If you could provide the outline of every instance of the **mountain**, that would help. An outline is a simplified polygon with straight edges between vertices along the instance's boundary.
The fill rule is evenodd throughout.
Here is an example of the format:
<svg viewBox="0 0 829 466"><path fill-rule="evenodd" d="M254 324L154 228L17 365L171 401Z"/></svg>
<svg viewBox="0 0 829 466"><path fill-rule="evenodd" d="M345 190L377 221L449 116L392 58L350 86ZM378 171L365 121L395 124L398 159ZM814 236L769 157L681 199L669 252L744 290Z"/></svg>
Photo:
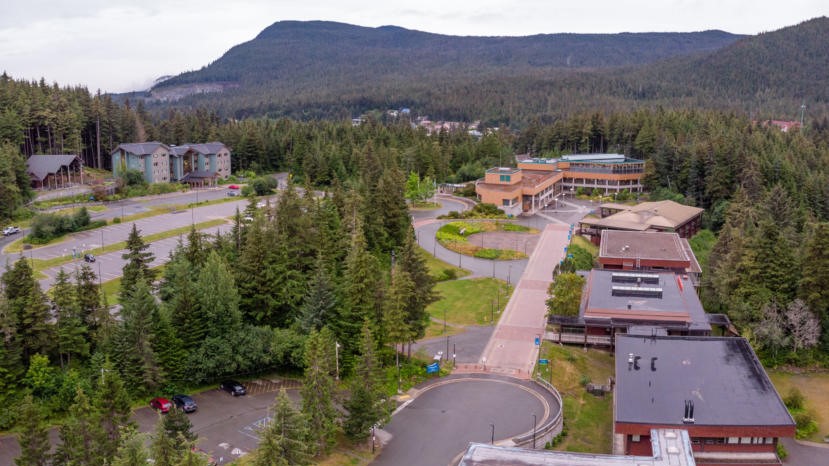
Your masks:
<svg viewBox="0 0 829 466"><path fill-rule="evenodd" d="M546 34L521 37L464 37L433 34L391 26L372 28L322 21L280 21L263 30L255 39L232 48L220 58L202 69L181 74L158 83L152 89L152 95L159 99L174 100L190 94L235 90L237 94L268 92L274 102L306 91L317 95L322 87L335 95L338 90L391 85L401 89L424 82L437 83L441 80L496 78L519 75L544 75L561 70L597 69L648 63L669 57L719 49L738 40L741 36L719 31L683 33L561 34Z"/></svg>
<svg viewBox="0 0 829 466"><path fill-rule="evenodd" d="M713 108L747 111L758 117L793 116L803 100L809 109L824 110L828 101L829 63L824 57L829 43L829 19L821 17L793 26L754 36L739 36L720 31L685 33L548 34L519 37L461 37L427 33L391 26L372 28L329 22L278 21L250 41L234 47L217 60L197 71L187 72L160 82L150 90L149 109L208 107L227 117L259 116L309 118L348 118L372 109L410 107L417 113L445 119L482 120L486 123L520 125L532 119L600 109L613 111L646 106Z"/></svg>

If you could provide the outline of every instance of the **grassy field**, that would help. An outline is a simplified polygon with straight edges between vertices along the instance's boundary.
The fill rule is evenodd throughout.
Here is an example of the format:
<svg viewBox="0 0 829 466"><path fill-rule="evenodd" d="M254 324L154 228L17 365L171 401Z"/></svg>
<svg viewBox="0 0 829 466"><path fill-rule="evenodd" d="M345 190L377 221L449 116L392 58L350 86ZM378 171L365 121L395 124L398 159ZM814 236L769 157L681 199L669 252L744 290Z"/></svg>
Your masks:
<svg viewBox="0 0 829 466"><path fill-rule="evenodd" d="M461 268L454 266L434 257L422 248L419 248L419 253L424 260L431 276L437 281L441 281L450 279L463 277L469 275L471 272Z"/></svg>
<svg viewBox="0 0 829 466"><path fill-rule="evenodd" d="M614 374L614 359L611 353L593 349L585 351L580 347L574 347L545 343L542 349L542 355L551 362L545 366L538 366L539 374L548 381L552 370L552 382L562 395L564 406L564 421L568 434L564 440L555 448L559 450L594 453L610 453L612 448L612 434L613 412L612 394L607 394L603 397L597 397L586 392L582 384L590 382L606 384L608 378Z"/></svg>
<svg viewBox="0 0 829 466"><path fill-rule="evenodd" d="M500 280L489 278L478 278L466 280L455 280L438 283L435 288L441 299L426 308L430 315L442 321L445 313L447 322L451 324L462 325L491 325L493 317L497 321L511 294L512 290L506 283Z"/></svg>
<svg viewBox="0 0 829 466"><path fill-rule="evenodd" d="M785 398L793 388L797 388L804 395L806 411L810 412L818 425L818 429L808 440L822 443L824 436L829 436L829 372L796 374L779 370L767 370L771 380L781 397Z"/></svg>
<svg viewBox="0 0 829 466"><path fill-rule="evenodd" d="M509 260L522 259L527 257L525 253L509 249L496 249L484 248L469 239L472 235L480 233L502 231L518 232L530 234L538 234L539 230L510 222L498 221L456 221L444 225L436 232L436 238L441 245L451 251L461 254L491 260Z"/></svg>

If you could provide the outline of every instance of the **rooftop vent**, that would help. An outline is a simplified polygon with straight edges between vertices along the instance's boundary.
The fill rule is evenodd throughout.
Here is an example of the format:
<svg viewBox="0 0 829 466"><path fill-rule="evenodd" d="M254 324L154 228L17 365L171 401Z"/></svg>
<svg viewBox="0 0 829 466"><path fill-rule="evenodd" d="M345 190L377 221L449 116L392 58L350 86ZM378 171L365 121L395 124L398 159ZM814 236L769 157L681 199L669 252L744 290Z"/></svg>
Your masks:
<svg viewBox="0 0 829 466"><path fill-rule="evenodd" d="M693 400L685 400L685 406L684 410L683 423L692 424L695 422L694 417L694 404Z"/></svg>
<svg viewBox="0 0 829 466"><path fill-rule="evenodd" d="M655 287L645 287L623 286L612 286L611 290L612 296L621 297L635 297L656 298L661 299L663 296L663 289Z"/></svg>
<svg viewBox="0 0 829 466"><path fill-rule="evenodd" d="M659 284L659 275L657 274L634 273L624 272L615 272L611 274L611 281L614 283L636 283Z"/></svg>

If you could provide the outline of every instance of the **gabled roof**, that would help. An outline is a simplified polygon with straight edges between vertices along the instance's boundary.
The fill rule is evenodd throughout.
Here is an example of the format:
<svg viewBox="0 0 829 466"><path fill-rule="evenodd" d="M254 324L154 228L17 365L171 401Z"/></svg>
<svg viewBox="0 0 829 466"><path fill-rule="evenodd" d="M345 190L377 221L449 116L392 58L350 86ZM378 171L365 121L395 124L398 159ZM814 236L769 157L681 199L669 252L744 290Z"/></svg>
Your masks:
<svg viewBox="0 0 829 466"><path fill-rule="evenodd" d="M43 180L50 174L56 173L62 168L68 166L77 160L80 162L79 156L68 154L61 155L33 155L29 157L27 161L28 171L32 179L39 181Z"/></svg>
<svg viewBox="0 0 829 466"><path fill-rule="evenodd" d="M159 147L163 147L169 152L170 148L167 145L157 141L151 141L153 142L135 143L121 143L113 152L113 153L120 150L137 155L149 155L155 152Z"/></svg>
<svg viewBox="0 0 829 466"><path fill-rule="evenodd" d="M636 230L642 231L652 227L675 229L702 213L704 209L681 204L668 200L654 202L645 202L632 206L627 206L620 204L604 204L599 207L617 210L622 209L621 211L600 219L584 219L582 223L610 228Z"/></svg>
<svg viewBox="0 0 829 466"><path fill-rule="evenodd" d="M202 154L207 155L212 154L216 154L223 149L226 148L226 145L220 142L209 142L207 143L203 143L197 144L189 143L183 144L178 147L186 147Z"/></svg>
<svg viewBox="0 0 829 466"><path fill-rule="evenodd" d="M216 178L218 175L217 173L206 171L200 171L196 170L186 174L182 177L180 181L184 182L192 180L199 180Z"/></svg>

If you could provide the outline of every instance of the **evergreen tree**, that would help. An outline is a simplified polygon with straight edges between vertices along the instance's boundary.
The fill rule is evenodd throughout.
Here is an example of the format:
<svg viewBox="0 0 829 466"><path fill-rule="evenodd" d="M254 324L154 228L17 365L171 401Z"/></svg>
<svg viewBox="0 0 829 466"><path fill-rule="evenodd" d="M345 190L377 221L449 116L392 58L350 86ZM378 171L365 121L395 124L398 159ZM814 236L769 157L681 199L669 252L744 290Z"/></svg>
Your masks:
<svg viewBox="0 0 829 466"><path fill-rule="evenodd" d="M75 274L75 298L78 304L81 320L88 330L88 334L96 344L101 344L108 337L113 325L113 319L103 302L104 297L97 277L88 264L83 263Z"/></svg>
<svg viewBox="0 0 829 466"><path fill-rule="evenodd" d="M128 387L136 393L143 393L143 390L158 388L163 378L163 372L159 364L158 358L154 350L155 339L153 318L157 313L157 305L155 299L151 293L146 282L140 281L135 284L127 299L123 302L123 306L121 311L122 321L116 332L114 345L115 359L119 369Z"/></svg>
<svg viewBox="0 0 829 466"><path fill-rule="evenodd" d="M87 329L82 320L80 307L77 301L74 287L69 281L69 276L61 267L52 290L53 300L53 308L56 315L57 344L61 367L63 367L65 361L67 365L71 364L72 356L87 357L89 353L89 344L87 338Z"/></svg>
<svg viewBox="0 0 829 466"><path fill-rule="evenodd" d="M315 456L326 454L335 441L336 423L337 414L333 404L334 381L331 376L332 349L335 344L327 327L320 331L311 333L306 341L305 362L305 377L302 389L302 412L308 420L310 447Z"/></svg>
<svg viewBox="0 0 829 466"><path fill-rule="evenodd" d="M829 223L823 222L811 225L804 242L801 255L802 272L798 292L798 296L803 299L822 324L822 338L821 343L822 349L829 351Z"/></svg>
<svg viewBox="0 0 829 466"><path fill-rule="evenodd" d="M57 449L52 462L56 466L72 466L105 464L105 459L101 450L101 445L105 437L101 424L101 420L99 415L92 406L90 401L82 389L78 386L73 404L69 410L69 417L67 423L60 427L59 434L61 442Z"/></svg>
<svg viewBox="0 0 829 466"><path fill-rule="evenodd" d="M324 326L333 323L337 306L337 299L333 283L327 269L327 265L325 259L320 255L317 260L316 267L316 271L309 286L302 306L300 310L299 323L302 329L307 332L320 329Z"/></svg>
<svg viewBox="0 0 829 466"><path fill-rule="evenodd" d="M162 298L164 302L163 306L172 321L177 323L177 328L185 330L176 334L182 343L183 349L191 350L199 345L207 335L207 328L210 323L199 306L195 290L195 282L192 272L192 264L181 254L176 254L164 270L165 277L162 286Z"/></svg>
<svg viewBox="0 0 829 466"><path fill-rule="evenodd" d="M353 439L362 440L368 437L372 426L386 419L389 414L389 404L384 401L385 397L382 386L382 370L377 356L375 343L371 330L370 323L366 321L363 325L360 346L360 357L351 386L351 396L345 404L345 408L348 413L344 423L344 429L346 434Z"/></svg>
<svg viewBox="0 0 829 466"><path fill-rule="evenodd" d="M138 282L143 281L149 285L152 283L155 277L155 272L149 268L154 259L154 255L148 251L149 245L144 242L135 224L133 224L132 229L126 243L127 252L122 255L122 259L127 261L123 268L120 292L122 299L126 299L130 294Z"/></svg>
<svg viewBox="0 0 829 466"><path fill-rule="evenodd" d="M404 241L396 255L397 264L402 271L407 273L412 282L412 293L407 301L406 312L406 323L411 333L410 341L423 338L429 323L430 316L426 310L429 305L438 299L434 289L435 282L428 269L425 260L420 253L415 240L415 234L411 226L410 227Z"/></svg>
<svg viewBox="0 0 829 466"><path fill-rule="evenodd" d="M93 404L94 408L100 415L104 436L99 445L103 457L110 460L114 457L121 443L123 432L133 426L130 420L131 410L130 400L120 375L109 361L106 361L100 369L101 374L94 391Z"/></svg>
<svg viewBox="0 0 829 466"><path fill-rule="evenodd" d="M45 466L49 465L49 446L48 433L43 421L43 416L40 409L35 403L31 395L27 395L19 406L20 432L18 440L21 451L20 455L15 460L15 464L19 466Z"/></svg>
<svg viewBox="0 0 829 466"><path fill-rule="evenodd" d="M377 304L376 296L379 279L377 271L378 267L377 260L366 250L364 237L359 223L357 223L355 230L352 234L351 246L346 261L346 266L343 281L343 302L339 309L339 316L333 324L336 336L344 344L346 365L348 365L349 355L355 354L358 343L361 323L367 319L373 322L379 321L376 314Z"/></svg>
<svg viewBox="0 0 829 466"><path fill-rule="evenodd" d="M161 466L179 466L185 457L187 452L197 439L197 435L192 432L192 425L186 413L174 407L167 415L160 415L153 435L150 449L155 463Z"/></svg>
<svg viewBox="0 0 829 466"><path fill-rule="evenodd" d="M384 312L381 325L382 333L385 337L385 343L393 343L395 352L399 353L397 345L413 340L413 333L407 322L407 305L411 302L414 291L414 284L409 273L396 266L392 271L391 284L383 305Z"/></svg>
<svg viewBox="0 0 829 466"><path fill-rule="evenodd" d="M260 442L251 465L256 466L283 466L306 465L311 464L309 447L307 443L308 437L308 429L305 418L293 406L284 389L281 389L272 408L272 419L260 433Z"/></svg>
<svg viewBox="0 0 829 466"><path fill-rule="evenodd" d="M31 268L27 260L22 257L11 268L7 268L2 278L4 289L15 325L24 365L27 365L30 357L36 353L48 354L53 346L53 328L48 322L50 318L48 304L39 284L35 279Z"/></svg>
<svg viewBox="0 0 829 466"><path fill-rule="evenodd" d="M187 359L187 353L182 342L178 337L166 307L156 307L152 320L153 324L152 334L153 332L152 348L154 353L167 381L175 384L186 380L186 375L187 366L181 363ZM181 327L184 331L181 332L186 334L186 327Z"/></svg>
<svg viewBox="0 0 829 466"><path fill-rule="evenodd" d="M117 449L117 453L112 461L112 466L146 466L149 459L149 454L145 445L145 435L137 433L133 430L129 430L125 435L123 441Z"/></svg>
<svg viewBox="0 0 829 466"><path fill-rule="evenodd" d="M15 392L14 388L19 382L19 378L23 372L23 368L21 360L21 354L15 322L15 318L4 291L0 295L0 402L3 402L6 397L10 397Z"/></svg>
<svg viewBox="0 0 829 466"><path fill-rule="evenodd" d="M205 319L210 323L207 329L207 337L221 337L226 336L239 329L241 324L241 314L239 308L240 299L234 279L226 263L215 251L211 251L200 273L194 288L197 304Z"/></svg>

